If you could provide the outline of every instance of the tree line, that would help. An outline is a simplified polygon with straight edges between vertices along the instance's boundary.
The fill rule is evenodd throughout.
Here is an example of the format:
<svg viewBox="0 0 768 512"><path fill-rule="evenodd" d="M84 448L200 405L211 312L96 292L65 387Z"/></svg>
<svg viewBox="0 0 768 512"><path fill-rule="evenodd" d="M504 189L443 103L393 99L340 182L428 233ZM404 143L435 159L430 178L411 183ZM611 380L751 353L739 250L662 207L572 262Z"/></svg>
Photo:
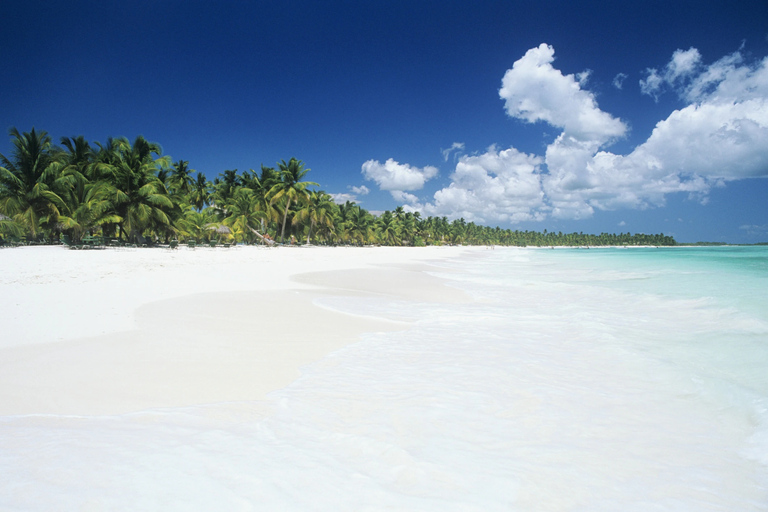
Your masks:
<svg viewBox="0 0 768 512"><path fill-rule="evenodd" d="M63 235L76 242L86 235L98 235L134 243L144 240L167 243L172 240L205 242L215 240L243 243L288 242L336 245L398 245L417 246L445 244L537 246L624 245L675 245L675 239L666 235L554 233L493 228L458 219L450 221L445 217L422 217L419 212L406 212L402 206L375 216L352 201L337 205L330 194L316 188L318 184L304 179L310 170L297 158L279 162L276 167L261 166L259 171L225 170L211 181L202 173L190 168L187 160L174 161L163 155L160 146L139 136L131 143L126 137L110 138L104 143L90 143L81 136L61 138L58 146L45 131L20 132L13 127L10 132L13 149L10 156L0 155L0 234L3 238L20 237L39 242L57 242Z"/></svg>

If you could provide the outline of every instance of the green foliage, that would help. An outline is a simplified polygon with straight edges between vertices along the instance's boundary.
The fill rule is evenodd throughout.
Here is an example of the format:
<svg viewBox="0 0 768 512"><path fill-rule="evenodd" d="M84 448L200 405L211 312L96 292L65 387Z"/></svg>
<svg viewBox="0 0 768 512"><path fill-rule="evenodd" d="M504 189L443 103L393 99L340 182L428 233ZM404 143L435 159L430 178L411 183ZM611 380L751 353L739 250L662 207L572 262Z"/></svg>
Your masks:
<svg viewBox="0 0 768 512"><path fill-rule="evenodd" d="M424 246L429 245L585 246L626 245L677 245L671 236L623 233L595 235L580 233L521 231L481 226L462 218L451 221L445 217L423 217L400 206L376 217L353 202L337 205L328 193L310 188L319 184L304 179L310 170L297 158L279 162L276 169L262 165L259 171L224 170L211 183L203 173L190 168L188 161L180 160L172 164L169 156L163 156L160 146L139 136L131 143L125 138L110 138L92 147L82 136L61 139L61 147L54 146L47 133L33 130L23 134L14 128L10 132L14 152L9 156L0 156L0 235L57 238L61 232L76 241L86 234L124 237L135 241L141 237L168 239L173 236L200 242L225 238L240 242L262 242L264 238L291 237L318 244Z"/></svg>

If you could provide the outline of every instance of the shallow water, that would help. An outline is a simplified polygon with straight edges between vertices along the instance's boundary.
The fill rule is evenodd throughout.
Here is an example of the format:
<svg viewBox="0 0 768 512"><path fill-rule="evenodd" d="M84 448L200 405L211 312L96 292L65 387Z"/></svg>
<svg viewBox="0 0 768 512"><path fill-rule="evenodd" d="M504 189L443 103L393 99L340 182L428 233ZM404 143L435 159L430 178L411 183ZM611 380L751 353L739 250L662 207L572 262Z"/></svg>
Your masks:
<svg viewBox="0 0 768 512"><path fill-rule="evenodd" d="M768 249L756 248L599 249L585 250L494 250L481 257L445 263L434 271L475 298L470 304L444 304L338 297L318 299L320 306L353 314L415 321L408 331L364 335L363 339L306 368L298 381L271 395L266 416L262 404L237 403L152 411L116 417L0 417L0 510L221 510L648 511L768 511Z"/></svg>

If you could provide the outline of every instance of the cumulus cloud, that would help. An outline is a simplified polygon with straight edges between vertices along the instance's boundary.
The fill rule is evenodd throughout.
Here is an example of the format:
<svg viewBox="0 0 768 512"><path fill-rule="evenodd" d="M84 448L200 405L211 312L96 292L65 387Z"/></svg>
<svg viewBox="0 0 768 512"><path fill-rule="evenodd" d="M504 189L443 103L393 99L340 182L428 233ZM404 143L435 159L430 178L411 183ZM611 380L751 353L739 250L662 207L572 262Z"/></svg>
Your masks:
<svg viewBox="0 0 768 512"><path fill-rule="evenodd" d="M692 47L688 50L683 50L679 49L674 52L671 59L660 73L655 67L646 69L646 78L640 81L641 93L651 96L657 101L661 93L668 88L673 89L677 88L695 74L701 65L701 56L698 50Z"/></svg>
<svg viewBox="0 0 768 512"><path fill-rule="evenodd" d="M507 222L512 223L527 220L540 220L544 218L546 209L539 173L543 160L539 157L522 153L513 148L501 151L492 146L482 155L461 157L451 177L450 185L436 192L433 197L434 201L426 204L421 209L425 214L438 216L463 217L468 221L483 222Z"/></svg>
<svg viewBox="0 0 768 512"><path fill-rule="evenodd" d="M357 199L355 195L347 193L332 193L328 195L330 195L335 204L345 204L347 201L352 202L357 202Z"/></svg>
<svg viewBox="0 0 768 512"><path fill-rule="evenodd" d="M555 51L547 44L531 49L506 72L499 93L510 116L531 123L542 121L563 131L549 144L543 156L524 154L513 147L500 151L493 146L481 155L461 155L448 184L421 205L416 197L403 191L420 189L426 180L437 174L436 169L420 169L389 160L384 165L372 160L363 165L363 173L385 190L396 191L393 196L426 214L489 223L511 223L548 218L579 219L590 217L597 210L640 209L664 206L668 194L685 193L689 198L706 204L709 190L734 180L768 176L768 58L748 64L739 50L706 66L698 49L676 50L667 64L659 69L650 69L641 84L644 93L653 96L672 90L686 104L658 122L647 139L627 154L616 154L605 149L608 143L627 132L624 122L599 109L593 94L585 89L585 76L564 75L552 66Z"/></svg>
<svg viewBox="0 0 768 512"><path fill-rule="evenodd" d="M418 197L410 193L401 191L394 190L390 192L393 198L399 203L404 205L419 206L419 201Z"/></svg>
<svg viewBox="0 0 768 512"><path fill-rule="evenodd" d="M641 93L647 95L652 96L657 102L664 81L663 77L658 72L656 68L648 68L646 71L647 76L644 80L640 80L639 84L640 84Z"/></svg>
<svg viewBox="0 0 768 512"><path fill-rule="evenodd" d="M376 160L368 160L362 166L362 170L363 176L367 179L375 182L381 190L394 191L408 191L417 190L423 188L425 182L437 176L439 170L435 167L429 166L422 168L415 167L408 164L401 164L390 158L383 164Z"/></svg>
<svg viewBox="0 0 768 512"><path fill-rule="evenodd" d="M371 191L364 185L360 185L362 186L353 186L349 187L350 191L354 194L359 195L366 195Z"/></svg>
<svg viewBox="0 0 768 512"><path fill-rule="evenodd" d="M622 121L599 109L592 93L581 88L581 84L590 74L581 73L578 78L571 74L565 75L551 65L554 60L554 47L542 43L539 47L528 50L524 56L513 64L512 68L505 73L499 95L505 102L506 111L510 116L532 123L544 121L555 127L562 128L568 136L584 140L595 140L604 143L614 138L623 136L628 128Z"/></svg>
<svg viewBox="0 0 768 512"><path fill-rule="evenodd" d="M556 217L579 218L591 215L594 209L646 208L665 204L665 195L682 191L691 198L706 203L709 189L730 180L768 175L768 58L752 66L745 65L739 52L719 60L709 66L703 66L698 49L675 52L661 75L654 71L651 82L645 82L648 88L658 78L665 87L673 88L681 97L693 103L671 113L656 125L649 138L626 156L597 150L598 141L579 141L562 134L547 148L546 161L549 172L543 185Z"/></svg>
<svg viewBox="0 0 768 512"><path fill-rule="evenodd" d="M329 194L333 200L337 204L344 204L348 201L358 203L360 202L357 196L362 195L366 195L371 191L364 185L359 186L348 186L347 188L351 193L341 193Z"/></svg>
<svg viewBox="0 0 768 512"><path fill-rule="evenodd" d="M737 102L754 99L765 100L768 95L768 58L764 58L758 65L752 66L745 64L741 52L737 51L731 55L725 56L706 68L699 74L691 77L690 82L681 87L680 94L682 98L690 102L712 101L727 102Z"/></svg>

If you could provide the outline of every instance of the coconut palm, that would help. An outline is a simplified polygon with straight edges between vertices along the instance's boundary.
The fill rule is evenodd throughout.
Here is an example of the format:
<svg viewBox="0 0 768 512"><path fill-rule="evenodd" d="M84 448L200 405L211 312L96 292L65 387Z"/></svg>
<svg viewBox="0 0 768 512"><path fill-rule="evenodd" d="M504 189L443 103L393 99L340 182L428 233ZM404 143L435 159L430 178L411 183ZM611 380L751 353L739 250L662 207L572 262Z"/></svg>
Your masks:
<svg viewBox="0 0 768 512"><path fill-rule="evenodd" d="M113 211L111 199L112 187L106 182L100 181L95 183L89 183L85 185L82 196L77 197L69 215L65 217L60 217L60 226L65 231L69 231L73 240L77 241L88 231L110 224L119 224L122 219Z"/></svg>
<svg viewBox="0 0 768 512"><path fill-rule="evenodd" d="M463 218L459 218L461 219L454 220L450 225L448 236L451 244L460 245L464 243L467 231L467 226L466 222Z"/></svg>
<svg viewBox="0 0 768 512"><path fill-rule="evenodd" d="M386 211L376 220L376 233L382 242L388 245L400 245L400 235L399 224L395 216L390 211Z"/></svg>
<svg viewBox="0 0 768 512"><path fill-rule="evenodd" d="M213 186L213 190L211 197L213 204L225 204L229 202L236 189L240 183L240 178L237 169L233 170L225 170L220 174L221 178L218 177L214 179Z"/></svg>
<svg viewBox="0 0 768 512"><path fill-rule="evenodd" d="M241 187L235 191L230 203L225 206L227 216L223 221L224 225L232 229L232 232L252 234L259 226L267 214L263 211L259 209L260 201L258 196L252 189Z"/></svg>
<svg viewBox="0 0 768 512"><path fill-rule="evenodd" d="M363 245L372 241L374 234L374 230L375 218L367 211L357 205L353 205L346 214L348 226L347 231L352 241L357 243Z"/></svg>
<svg viewBox="0 0 768 512"><path fill-rule="evenodd" d="M73 240L79 240L85 232L106 224L115 224L121 220L111 209L110 193L111 189L108 183L104 181L92 181L87 178L94 174L95 154L89 143L81 136L71 138L63 137L60 142L67 149L59 155L57 164L60 169L55 182L55 187L68 206L69 215L59 217L59 227L71 233Z"/></svg>
<svg viewBox="0 0 768 512"><path fill-rule="evenodd" d="M271 189L280 182L280 175L272 168L266 167L262 164L259 176L252 168L249 173L244 173L242 178L243 186L253 191L258 201L258 209L265 213L261 220L261 232L265 233L269 222L275 221L279 220L279 213L275 206L272 202L269 194Z"/></svg>
<svg viewBox="0 0 768 512"><path fill-rule="evenodd" d="M178 229L180 234L187 239L191 239L199 242L207 239L211 231L211 227L215 227L220 224L217 222L216 213L213 208L206 208L200 211L197 211L190 207L184 213L184 217L177 222Z"/></svg>
<svg viewBox="0 0 768 512"><path fill-rule="evenodd" d="M149 142L139 135L132 145L127 139L122 138L110 141L107 149L102 148L102 152L107 151L109 155L103 155L97 158L109 163L108 167L110 190L110 196L115 214L121 219L117 223L120 233L134 240L146 230L167 231L171 226L168 214L174 206L163 183L159 180L156 174L159 169L167 169L170 163L168 157L160 157L161 149L158 144Z"/></svg>
<svg viewBox="0 0 768 512"><path fill-rule="evenodd" d="M8 216L16 224L24 228L35 237L41 228L52 228L57 222L62 212L66 212L67 208L65 201L52 189L59 168L56 164L56 152L49 135L45 131L37 132L33 127L30 132L20 133L15 127L9 130L14 148L11 159L0 153L0 212Z"/></svg>
<svg viewBox="0 0 768 512"><path fill-rule="evenodd" d="M291 203L306 199L308 195L306 188L311 185L318 186L317 183L305 181L305 182L300 181L311 169L305 169L303 162L292 157L287 164L284 160L278 163L280 170L280 182L273 186L269 193L271 199L271 203L274 204L280 201L285 201L283 211L283 216L280 242L283 243L286 222Z"/></svg>
<svg viewBox="0 0 768 512"><path fill-rule="evenodd" d="M188 167L189 161L178 160L180 161L175 162L170 170L170 175L168 181L170 187L173 192L180 195L187 195L192 192L195 183L192 174L194 170Z"/></svg>
<svg viewBox="0 0 768 512"><path fill-rule="evenodd" d="M293 224L304 223L308 223L306 243L309 244L312 232L315 226L319 226L328 230L333 229L333 220L334 212L337 207L333 201L331 196L323 191L310 191L304 207L299 210L294 217Z"/></svg>
<svg viewBox="0 0 768 512"><path fill-rule="evenodd" d="M4 215L0 213L0 242L5 236L19 237L23 236L24 232L24 228L16 222Z"/></svg>
<svg viewBox="0 0 768 512"><path fill-rule="evenodd" d="M414 243L414 239L416 235L417 228L416 219L411 212L406 212L399 221L398 225L400 232L402 240L412 245Z"/></svg>
<svg viewBox="0 0 768 512"><path fill-rule="evenodd" d="M200 212L203 208L203 207L208 205L210 200L210 191L212 184L208 181L206 177L202 172L198 172L194 180L191 192L189 198L192 205Z"/></svg>

